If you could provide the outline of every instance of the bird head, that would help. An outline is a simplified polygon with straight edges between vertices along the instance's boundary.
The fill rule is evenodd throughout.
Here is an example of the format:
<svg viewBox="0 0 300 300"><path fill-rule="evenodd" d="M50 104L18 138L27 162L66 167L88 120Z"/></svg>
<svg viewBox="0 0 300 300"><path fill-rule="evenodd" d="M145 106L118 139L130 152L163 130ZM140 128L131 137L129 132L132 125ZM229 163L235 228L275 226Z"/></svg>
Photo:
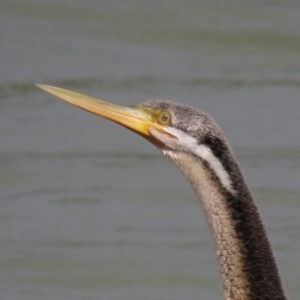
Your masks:
<svg viewBox="0 0 300 300"><path fill-rule="evenodd" d="M47 85L37 84L38 87L51 94L75 106L112 121L121 125L143 137L163 151L182 152L189 152L203 141L205 140L206 136L214 132L210 129L217 126L209 116L202 112L193 108L181 104L160 100L150 100L144 103L128 107L122 106L68 90Z"/></svg>

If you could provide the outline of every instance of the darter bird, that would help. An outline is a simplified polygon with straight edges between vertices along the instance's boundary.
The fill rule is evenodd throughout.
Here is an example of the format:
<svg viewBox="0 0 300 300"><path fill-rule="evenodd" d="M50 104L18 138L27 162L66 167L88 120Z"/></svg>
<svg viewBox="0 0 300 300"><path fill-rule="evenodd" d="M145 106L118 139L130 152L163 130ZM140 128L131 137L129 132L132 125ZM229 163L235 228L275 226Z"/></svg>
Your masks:
<svg viewBox="0 0 300 300"><path fill-rule="evenodd" d="M223 298L227 300L281 300L286 299L282 286L276 263L263 223L252 196L245 182L244 177L229 145L222 131L211 117L199 110L180 104L159 100L150 100L142 104L130 107L124 107L81 94L55 87L39 84L38 87L80 108L115 122L140 135L156 146L164 155L171 159L188 180L198 197L202 205L213 237L223 288Z"/></svg>

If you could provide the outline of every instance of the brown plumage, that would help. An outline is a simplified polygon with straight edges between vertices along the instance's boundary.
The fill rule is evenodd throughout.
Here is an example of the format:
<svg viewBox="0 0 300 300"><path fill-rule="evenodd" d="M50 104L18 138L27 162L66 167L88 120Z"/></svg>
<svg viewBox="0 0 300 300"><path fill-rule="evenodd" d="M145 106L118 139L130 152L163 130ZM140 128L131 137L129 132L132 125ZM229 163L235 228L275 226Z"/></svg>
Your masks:
<svg viewBox="0 0 300 300"><path fill-rule="evenodd" d="M286 299L278 272L276 264L266 232L252 196L246 184L239 166L225 137L221 130L211 117L196 109L180 104L158 100L151 100L133 107L123 107L80 94L54 87L39 85L44 90L76 106L113 121L137 133L155 145L163 154L171 159L188 179L197 195L204 209L212 234L216 250L222 281L224 300L282 300Z"/></svg>

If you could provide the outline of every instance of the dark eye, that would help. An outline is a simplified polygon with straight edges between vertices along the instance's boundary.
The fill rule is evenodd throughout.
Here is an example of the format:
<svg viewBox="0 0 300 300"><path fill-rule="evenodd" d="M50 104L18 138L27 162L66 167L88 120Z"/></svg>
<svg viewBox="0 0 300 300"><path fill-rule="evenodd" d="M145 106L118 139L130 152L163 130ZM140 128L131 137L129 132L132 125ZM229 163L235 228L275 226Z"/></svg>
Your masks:
<svg viewBox="0 0 300 300"><path fill-rule="evenodd" d="M169 125L171 122L171 116L169 112L167 111L162 111L158 112L156 119L159 124L164 125Z"/></svg>

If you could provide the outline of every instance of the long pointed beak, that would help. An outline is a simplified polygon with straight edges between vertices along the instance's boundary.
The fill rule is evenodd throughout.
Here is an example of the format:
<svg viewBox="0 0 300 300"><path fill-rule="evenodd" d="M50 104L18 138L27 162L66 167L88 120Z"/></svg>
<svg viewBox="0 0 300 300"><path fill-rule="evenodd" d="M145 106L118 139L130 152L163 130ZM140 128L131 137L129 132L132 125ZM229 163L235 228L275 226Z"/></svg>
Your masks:
<svg viewBox="0 0 300 300"><path fill-rule="evenodd" d="M155 122L154 117L154 111L146 107L139 105L132 107L125 107L98 99L82 94L74 92L64 89L41 84L35 84L40 88L49 93L75 106L110 120L123 126L142 136L159 147L160 142L158 141L151 135L150 130L152 128L164 134L170 135L170 133L166 132L162 126Z"/></svg>

